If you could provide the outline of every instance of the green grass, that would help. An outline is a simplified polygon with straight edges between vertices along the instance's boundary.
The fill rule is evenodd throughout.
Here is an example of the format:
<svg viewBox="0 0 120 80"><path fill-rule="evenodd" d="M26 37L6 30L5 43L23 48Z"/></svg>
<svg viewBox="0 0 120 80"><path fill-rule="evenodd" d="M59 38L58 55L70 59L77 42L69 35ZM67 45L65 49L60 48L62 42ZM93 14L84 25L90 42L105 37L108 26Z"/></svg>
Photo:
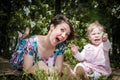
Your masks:
<svg viewBox="0 0 120 80"><path fill-rule="evenodd" d="M22 75L18 76L9 75L7 76L2 76L1 75L0 80L68 80L68 78L71 78L69 77L65 75L64 74L61 78L60 75L58 78L58 75L56 73L52 74L46 74L45 71L41 70L37 70L35 74L35 75L24 73ZM103 76L98 80L111 80L111 77L108 78L104 76ZM83 80L79 77L75 79L72 80ZM94 80L92 78L89 80Z"/></svg>

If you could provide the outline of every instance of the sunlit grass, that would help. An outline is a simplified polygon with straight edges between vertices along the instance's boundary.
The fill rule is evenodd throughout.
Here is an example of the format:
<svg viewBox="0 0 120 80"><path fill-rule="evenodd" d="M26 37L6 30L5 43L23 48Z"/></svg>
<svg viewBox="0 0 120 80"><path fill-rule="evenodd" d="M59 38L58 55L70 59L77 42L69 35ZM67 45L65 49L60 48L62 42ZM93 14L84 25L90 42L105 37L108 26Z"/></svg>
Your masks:
<svg viewBox="0 0 120 80"><path fill-rule="evenodd" d="M17 76L10 75L8 76L2 76L1 75L0 80L83 80L79 77L78 77L75 79L72 78L71 75L67 75L57 76L59 75L55 73L53 74L46 74L44 70L37 70L34 75L26 73L21 74L23 75ZM104 76L103 76L98 80L111 80L111 78L108 78ZM91 80L95 80L92 78L88 79ZM66 73L67 73L67 72L66 71Z"/></svg>

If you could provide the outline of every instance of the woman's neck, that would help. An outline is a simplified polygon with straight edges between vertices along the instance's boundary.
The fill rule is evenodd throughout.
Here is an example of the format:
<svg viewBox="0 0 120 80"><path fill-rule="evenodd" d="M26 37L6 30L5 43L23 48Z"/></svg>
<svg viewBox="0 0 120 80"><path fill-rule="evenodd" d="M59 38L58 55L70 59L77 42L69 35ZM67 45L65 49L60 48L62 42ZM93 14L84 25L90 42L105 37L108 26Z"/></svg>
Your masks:
<svg viewBox="0 0 120 80"><path fill-rule="evenodd" d="M54 49L55 47L51 45L49 40L47 36L39 36L38 39L39 43L43 48L48 49Z"/></svg>
<svg viewBox="0 0 120 80"><path fill-rule="evenodd" d="M38 52L40 53L41 57L48 58L49 57L54 53L55 47L50 44L49 39L47 39L47 36L38 36L37 40L38 42Z"/></svg>

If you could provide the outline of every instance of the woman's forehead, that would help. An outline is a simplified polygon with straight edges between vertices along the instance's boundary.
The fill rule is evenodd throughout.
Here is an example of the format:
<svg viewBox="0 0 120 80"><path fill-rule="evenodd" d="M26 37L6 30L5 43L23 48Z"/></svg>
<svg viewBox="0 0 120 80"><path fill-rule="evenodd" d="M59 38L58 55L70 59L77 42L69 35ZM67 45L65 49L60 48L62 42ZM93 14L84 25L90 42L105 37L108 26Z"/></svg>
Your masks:
<svg viewBox="0 0 120 80"><path fill-rule="evenodd" d="M68 31L70 32L70 26L66 23L64 22L58 25L59 27L57 28L63 28Z"/></svg>

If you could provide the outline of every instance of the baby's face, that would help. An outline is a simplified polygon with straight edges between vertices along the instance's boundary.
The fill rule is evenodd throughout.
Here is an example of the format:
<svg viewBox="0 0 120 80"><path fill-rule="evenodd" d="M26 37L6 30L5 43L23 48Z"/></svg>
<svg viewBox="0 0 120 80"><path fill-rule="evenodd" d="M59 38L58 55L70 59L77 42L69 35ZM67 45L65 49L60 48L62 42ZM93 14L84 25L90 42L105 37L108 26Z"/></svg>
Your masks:
<svg viewBox="0 0 120 80"><path fill-rule="evenodd" d="M98 28L94 28L92 32L88 35L89 39L91 42L93 44L97 46L102 42L102 38L103 32Z"/></svg>

